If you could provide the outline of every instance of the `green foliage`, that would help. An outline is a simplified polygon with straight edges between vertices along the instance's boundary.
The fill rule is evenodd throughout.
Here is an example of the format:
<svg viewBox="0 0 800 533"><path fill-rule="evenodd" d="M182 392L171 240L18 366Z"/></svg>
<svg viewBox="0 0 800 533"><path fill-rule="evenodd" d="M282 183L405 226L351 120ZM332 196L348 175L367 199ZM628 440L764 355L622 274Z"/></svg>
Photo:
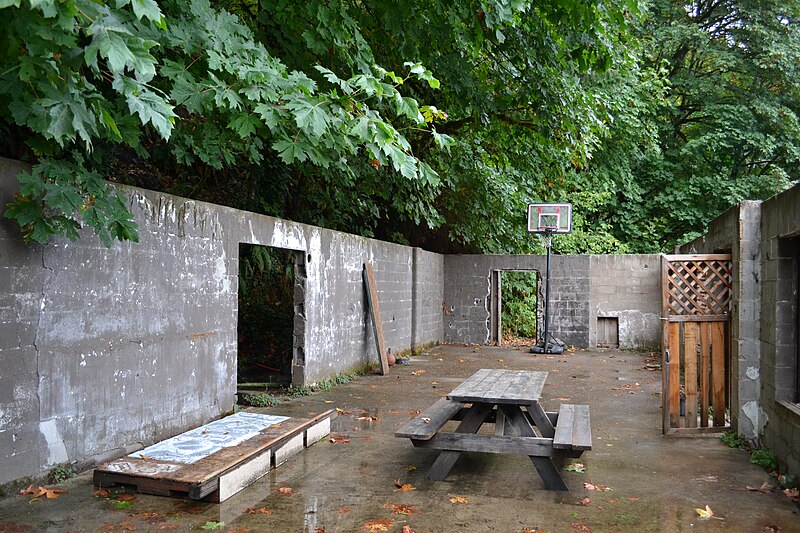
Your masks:
<svg viewBox="0 0 800 533"><path fill-rule="evenodd" d="M502 272L502 299L501 320L504 337L509 336L535 339L537 335L537 296L538 276L536 272Z"/></svg>
<svg viewBox="0 0 800 533"><path fill-rule="evenodd" d="M279 405L281 400L272 395L265 393L261 393L257 394L243 394L239 399L239 404L257 407L269 407Z"/></svg>
<svg viewBox="0 0 800 533"><path fill-rule="evenodd" d="M777 470L777 459L775 453L771 450L764 448L756 449L751 452L750 462L761 467L770 472Z"/></svg>
<svg viewBox="0 0 800 533"><path fill-rule="evenodd" d="M418 102L397 89L407 80L374 64L362 64L360 72L341 77L318 64L311 67L326 81L324 90L310 72L290 70L255 39L252 31L229 12L213 8L207 0L177 0L160 3L136 0L112 5L85 0L66 2L28 0L1 4L3 37L0 41L0 97L0 118L9 134L4 152L21 143L23 154L39 161L31 177L22 177L22 183L34 181L4 213L19 223L27 240L46 242L50 236L78 237L78 228L87 223L108 246L112 239L136 239L135 226L124 214L124 203L110 198L98 175L111 156L130 149L143 159L156 152L175 165L202 165L218 170L245 162L259 164L270 147L287 164L309 163L353 177L353 161L375 161L404 179L435 186L439 178L430 166L416 158L398 126L407 124L420 132L428 125ZM440 84L423 65L407 62L402 74L435 89ZM446 144L446 137L437 136L438 142Z"/></svg>
<svg viewBox="0 0 800 533"><path fill-rule="evenodd" d="M737 433L736 431L732 430L726 430L720 437L721 441L727 446L732 448L736 448L744 450L748 448L747 444L744 438Z"/></svg>
<svg viewBox="0 0 800 533"><path fill-rule="evenodd" d="M52 468L48 474L48 480L50 483L57 484L61 483L76 476L78 472L74 467L68 463L63 463Z"/></svg>

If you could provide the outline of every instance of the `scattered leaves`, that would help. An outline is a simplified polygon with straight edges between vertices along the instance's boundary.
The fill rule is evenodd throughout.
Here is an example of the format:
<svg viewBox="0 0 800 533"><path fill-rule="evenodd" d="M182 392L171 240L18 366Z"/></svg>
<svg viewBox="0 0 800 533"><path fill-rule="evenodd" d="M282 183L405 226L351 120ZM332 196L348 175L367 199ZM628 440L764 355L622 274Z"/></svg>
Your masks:
<svg viewBox="0 0 800 533"><path fill-rule="evenodd" d="M703 519L709 519L713 518L714 519L723 520L723 518L714 516L714 514L709 505L705 505L705 509L697 508L695 510L699 516Z"/></svg>
<svg viewBox="0 0 800 533"><path fill-rule="evenodd" d="M350 442L350 436L348 435L338 435L329 438L330 443L337 444L349 444Z"/></svg>
<svg viewBox="0 0 800 533"><path fill-rule="evenodd" d="M279 488L278 489L278 493L285 496L289 496L293 494L294 490L293 488L289 487L281 487Z"/></svg>
<svg viewBox="0 0 800 533"><path fill-rule="evenodd" d="M378 519L367 522L363 525L363 529L373 532L382 531L387 531L393 526L393 522L388 519Z"/></svg>
<svg viewBox="0 0 800 533"><path fill-rule="evenodd" d="M273 511L269 509L265 508L248 508L245 510L245 514L253 514L272 515Z"/></svg>
<svg viewBox="0 0 800 533"><path fill-rule="evenodd" d="M136 500L136 496L131 494L124 493L119 495L116 499L117 501L126 502L131 502Z"/></svg>
<svg viewBox="0 0 800 533"><path fill-rule="evenodd" d="M417 489L410 484L409 483L401 484L399 480L394 480L394 484L397 490L404 491L408 491L415 490Z"/></svg>
<svg viewBox="0 0 800 533"><path fill-rule="evenodd" d="M100 497L106 497L110 495L110 490L106 489L98 489L92 493L93 496Z"/></svg>
<svg viewBox="0 0 800 533"><path fill-rule="evenodd" d="M469 503L469 498L464 496L455 496L449 499L450 503L455 504L464 504Z"/></svg>
<svg viewBox="0 0 800 533"><path fill-rule="evenodd" d="M563 468L565 471L570 472L585 473L586 469L585 465L581 463L571 463Z"/></svg>
<svg viewBox="0 0 800 533"><path fill-rule="evenodd" d="M201 529L210 530L217 529L225 526L225 522L221 522L209 521L202 526L201 525Z"/></svg>

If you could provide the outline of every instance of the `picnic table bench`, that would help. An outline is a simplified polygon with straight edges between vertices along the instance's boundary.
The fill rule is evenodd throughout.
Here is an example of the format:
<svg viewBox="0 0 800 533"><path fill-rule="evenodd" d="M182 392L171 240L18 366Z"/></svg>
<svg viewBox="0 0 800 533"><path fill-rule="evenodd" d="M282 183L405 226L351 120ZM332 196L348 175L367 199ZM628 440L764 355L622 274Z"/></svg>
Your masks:
<svg viewBox="0 0 800 533"><path fill-rule="evenodd" d="M397 431L395 437L409 438L415 447L442 450L428 473L428 479L441 480L447 476L462 452L483 452L528 455L548 489L564 491L568 489L558 469L564 457L579 457L584 451L591 450L591 431L589 409L586 405L561 404L558 412L545 412L539 400L548 372L496 369L480 369L445 397L441 398ZM495 423L494 435L476 434L485 423ZM455 431L442 431L446 424L455 420L460 421Z"/></svg>

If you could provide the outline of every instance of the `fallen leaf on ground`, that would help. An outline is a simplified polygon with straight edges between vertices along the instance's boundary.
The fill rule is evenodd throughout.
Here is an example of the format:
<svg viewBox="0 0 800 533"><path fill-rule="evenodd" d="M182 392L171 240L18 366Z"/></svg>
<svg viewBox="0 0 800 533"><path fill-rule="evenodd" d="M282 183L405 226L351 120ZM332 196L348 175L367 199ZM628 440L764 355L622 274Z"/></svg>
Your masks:
<svg viewBox="0 0 800 533"><path fill-rule="evenodd" d="M612 490L611 488L605 485L599 484L594 484L584 482L584 488L585 488L590 491L599 491L603 492Z"/></svg>
<svg viewBox="0 0 800 533"><path fill-rule="evenodd" d="M278 487L278 491L281 495L285 495L287 496L293 494L294 490L293 488L289 487L280 487L279 489Z"/></svg>
<svg viewBox="0 0 800 533"><path fill-rule="evenodd" d="M34 498L31 499L37 499L44 496L48 499L57 499L60 495L65 493L65 491L60 489L49 489L44 486L38 486L30 485L26 488L21 490L19 494L22 495L30 495Z"/></svg>
<svg viewBox="0 0 800 533"><path fill-rule="evenodd" d="M587 506L590 505L591 501L590 498L586 497L579 501L578 503L583 506Z"/></svg>
<svg viewBox="0 0 800 533"><path fill-rule="evenodd" d="M775 488L769 482L765 481L760 487L746 486L746 490L751 491L763 493L775 493Z"/></svg>
<svg viewBox="0 0 800 533"><path fill-rule="evenodd" d="M547 533L547 531L537 527L527 527L523 528L522 533Z"/></svg>
<svg viewBox="0 0 800 533"><path fill-rule="evenodd" d="M572 526L572 528L580 532L585 533L592 533L592 528L585 524L581 523L574 523L570 525Z"/></svg>
<svg viewBox="0 0 800 533"><path fill-rule="evenodd" d="M98 489L92 493L93 496L104 497L109 496L111 492L107 489Z"/></svg>
<svg viewBox="0 0 800 533"><path fill-rule="evenodd" d="M388 531L393 525L393 521L386 519L379 519L371 521L364 524L362 528L372 532L383 531Z"/></svg>
<svg viewBox="0 0 800 533"><path fill-rule="evenodd" d="M713 519L723 520L723 518L718 517L714 516L714 514L709 505L705 505L705 509L697 508L695 510L699 516L703 519L708 519L715 518Z"/></svg>
<svg viewBox="0 0 800 533"><path fill-rule="evenodd" d="M402 529L401 533L417 533L408 525L404 525L402 528Z"/></svg>
<svg viewBox="0 0 800 533"><path fill-rule="evenodd" d="M411 472L416 470L416 467L412 465L409 465L404 467L404 470L408 472Z"/></svg>
<svg viewBox="0 0 800 533"><path fill-rule="evenodd" d="M800 489L784 489L783 492L786 496L786 497L795 502L796 502L800 503Z"/></svg>
<svg viewBox="0 0 800 533"><path fill-rule="evenodd" d="M412 371L411 374L414 375L419 375L425 373L426 371L421 369L421 370Z"/></svg>
<svg viewBox="0 0 800 533"><path fill-rule="evenodd" d="M455 504L465 504L469 502L469 498L464 496L455 496L449 499L450 503Z"/></svg>
<svg viewBox="0 0 800 533"><path fill-rule="evenodd" d="M101 531L108 531L112 532L121 531L136 531L136 527L134 523L130 520L123 520L123 521L116 523L105 524L101 527Z"/></svg>
<svg viewBox="0 0 800 533"><path fill-rule="evenodd" d="M346 514L350 512L351 510L351 508L347 507L341 507L334 510L334 512L338 514Z"/></svg>
<svg viewBox="0 0 800 533"><path fill-rule="evenodd" d="M563 468L566 471L571 472L584 473L586 470L586 466L581 463L572 463Z"/></svg>
<svg viewBox="0 0 800 533"><path fill-rule="evenodd" d="M272 515L273 511L269 509L265 508L249 508L245 510L245 514L255 514Z"/></svg>
<svg viewBox="0 0 800 533"><path fill-rule="evenodd" d="M401 484L399 480L395 480L394 483L397 490L404 491L408 491L415 490L417 489L410 484L409 483Z"/></svg>
<svg viewBox="0 0 800 533"><path fill-rule="evenodd" d="M244 527L240 528L227 529L225 533L250 533L251 529ZM324 533L324 529L323 528L323 532L320 533Z"/></svg>
<svg viewBox="0 0 800 533"><path fill-rule="evenodd" d="M350 442L350 437L347 435L338 435L340 436L330 437L329 441L332 443L337 444L349 444Z"/></svg>
<svg viewBox="0 0 800 533"><path fill-rule="evenodd" d="M135 500L136 500L136 496L131 494L120 494L119 496L115 498L118 501L127 502L131 502Z"/></svg>
<svg viewBox="0 0 800 533"><path fill-rule="evenodd" d="M772 524L767 525L761 528L760 533L778 533L780 530L779 526Z"/></svg>
<svg viewBox="0 0 800 533"><path fill-rule="evenodd" d="M431 419L427 417L423 417L422 420L422 422L426 424L430 423Z"/></svg>
<svg viewBox="0 0 800 533"><path fill-rule="evenodd" d="M372 421L377 421L377 416L363 416L359 417L356 417L355 420Z"/></svg>
<svg viewBox="0 0 800 533"><path fill-rule="evenodd" d="M637 501L641 498L633 496L629 496L628 499L628 500L633 501Z"/></svg>
<svg viewBox="0 0 800 533"><path fill-rule="evenodd" d="M385 504L384 508L388 509L392 509L392 514L400 514L408 516L411 516L419 510L415 509L413 504Z"/></svg>
<svg viewBox="0 0 800 533"><path fill-rule="evenodd" d="M179 529L183 526L181 524L174 522L170 523L163 523L156 525L156 529L161 530L172 530Z"/></svg>
<svg viewBox="0 0 800 533"><path fill-rule="evenodd" d="M693 478L693 481L714 482L719 482L719 480L717 476L711 475L706 475L695 478Z"/></svg>
<svg viewBox="0 0 800 533"><path fill-rule="evenodd" d="M202 526L201 525L201 529L210 530L218 529L219 528L224 527L225 523L223 522L208 521L207 523Z"/></svg>

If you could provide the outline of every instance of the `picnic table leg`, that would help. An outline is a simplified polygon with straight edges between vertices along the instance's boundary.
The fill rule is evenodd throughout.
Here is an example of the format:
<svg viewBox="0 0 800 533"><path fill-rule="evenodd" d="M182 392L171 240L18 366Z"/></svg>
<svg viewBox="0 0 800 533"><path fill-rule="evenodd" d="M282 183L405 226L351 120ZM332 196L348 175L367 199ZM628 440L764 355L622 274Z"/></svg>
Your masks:
<svg viewBox="0 0 800 533"><path fill-rule="evenodd" d="M529 457L544 483L546 488L550 490L563 491L569 491L554 462L550 457L536 456L529 456ZM528 419L518 406L507 405L503 405L499 407L503 412L509 425L515 434L527 437L535 437L536 434ZM534 420L541 419L538 415L531 412L530 405L528 410ZM549 425L549 421L540 406L536 404L545 418ZM547 429L540 427L540 431L544 434Z"/></svg>
<svg viewBox="0 0 800 533"><path fill-rule="evenodd" d="M492 410L492 405L475 403L468 411L454 432L458 433L476 433ZM446 450L441 452L429 471L427 478L435 481L445 479L462 452Z"/></svg>

